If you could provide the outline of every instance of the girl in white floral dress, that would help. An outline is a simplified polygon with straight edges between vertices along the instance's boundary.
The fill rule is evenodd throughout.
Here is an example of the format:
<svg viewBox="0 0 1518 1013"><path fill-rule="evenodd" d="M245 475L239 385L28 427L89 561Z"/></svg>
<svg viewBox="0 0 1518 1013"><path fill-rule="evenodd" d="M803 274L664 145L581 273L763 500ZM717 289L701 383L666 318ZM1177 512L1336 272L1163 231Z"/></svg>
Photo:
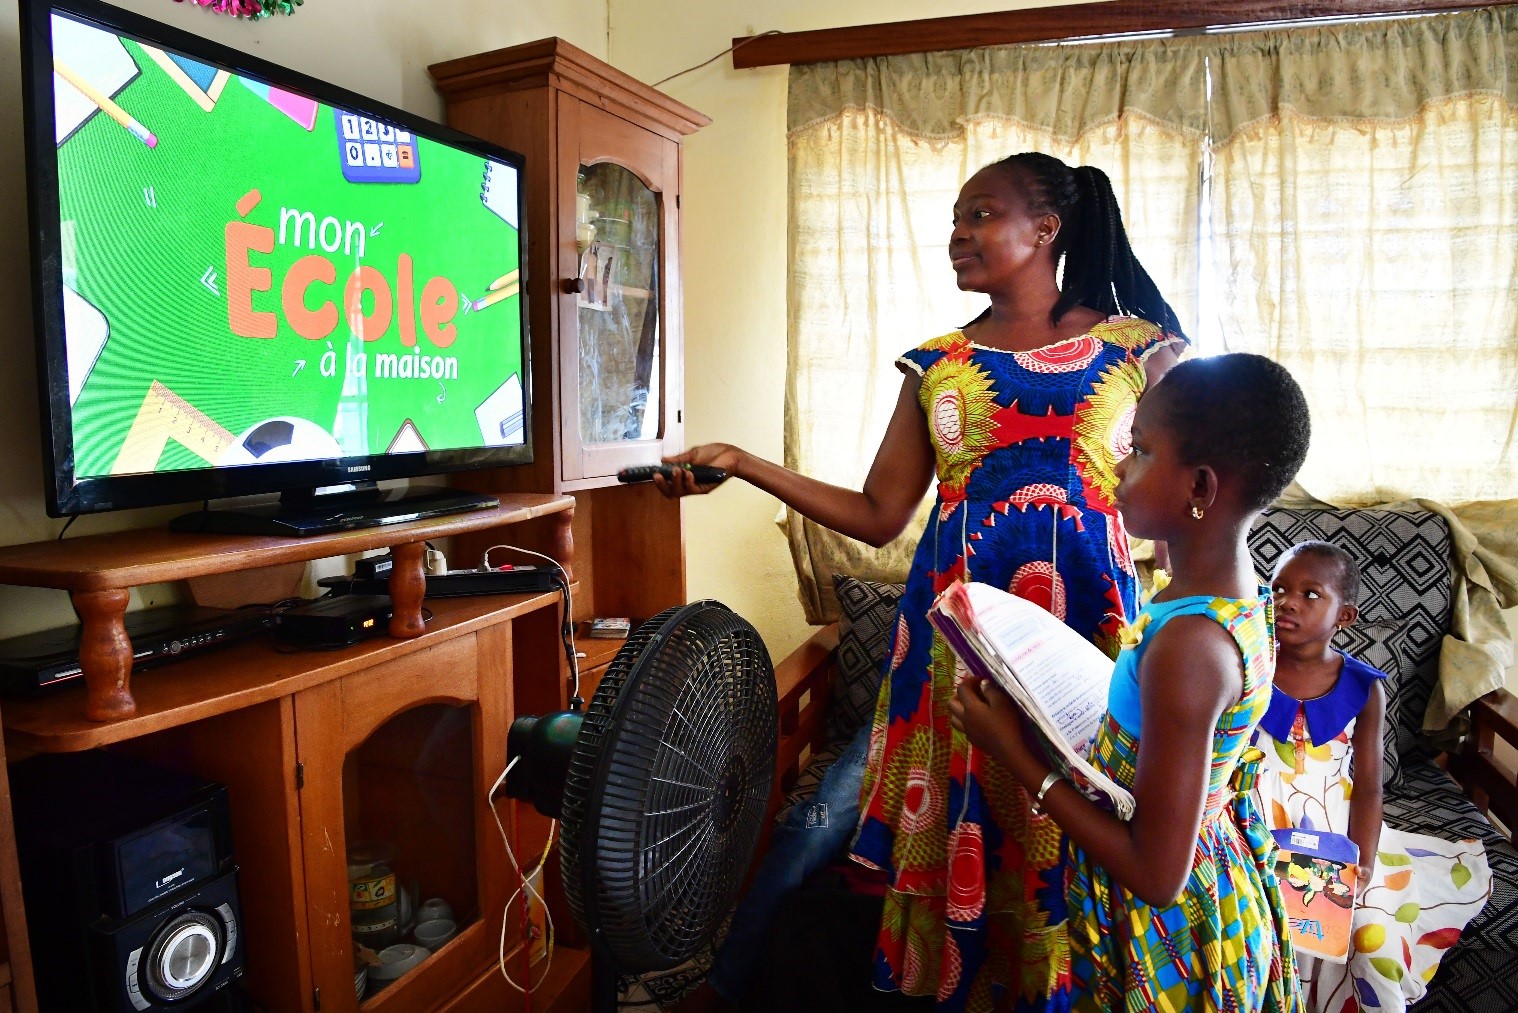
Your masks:
<svg viewBox="0 0 1518 1013"><path fill-rule="evenodd" d="M1400 1011L1423 996L1443 954L1455 944L1463 928L1480 912L1491 892L1491 873L1480 841L1451 842L1390 829L1382 823L1381 768L1385 673L1331 648L1333 634L1357 619L1358 567L1346 552L1325 542L1305 542L1294 547L1281 557L1272 580L1279 650L1272 700L1255 738L1264 753L1258 784L1264 816L1273 829L1296 827L1347 834L1359 846L1359 881L1348 962L1334 963L1298 953L1303 997L1309 1010L1336 1013L1355 1010Z"/></svg>

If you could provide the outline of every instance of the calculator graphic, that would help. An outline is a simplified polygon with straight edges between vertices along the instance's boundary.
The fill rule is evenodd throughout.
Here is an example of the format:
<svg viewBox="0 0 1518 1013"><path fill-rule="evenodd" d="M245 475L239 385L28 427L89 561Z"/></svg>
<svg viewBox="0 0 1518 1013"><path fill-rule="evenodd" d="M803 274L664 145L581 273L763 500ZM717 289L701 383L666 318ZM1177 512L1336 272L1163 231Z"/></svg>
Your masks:
<svg viewBox="0 0 1518 1013"><path fill-rule="evenodd" d="M421 175L416 137L411 132L371 118L339 109L334 109L342 173L347 181L357 183L416 183Z"/></svg>

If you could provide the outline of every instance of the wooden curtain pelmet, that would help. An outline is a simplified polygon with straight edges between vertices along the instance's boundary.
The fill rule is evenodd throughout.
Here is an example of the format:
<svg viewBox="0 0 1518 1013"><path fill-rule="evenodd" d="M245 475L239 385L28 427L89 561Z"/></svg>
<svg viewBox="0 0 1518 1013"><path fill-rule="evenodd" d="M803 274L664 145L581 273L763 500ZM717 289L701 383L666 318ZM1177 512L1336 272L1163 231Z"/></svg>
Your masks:
<svg viewBox="0 0 1518 1013"><path fill-rule="evenodd" d="M734 38L733 65L735 69L853 59L1024 43L1122 36L1148 32L1180 31L1399 14L1430 13L1516 4L1518 0L1301 0L1297 3L1268 0L1111 0L1100 2L767 35Z"/></svg>

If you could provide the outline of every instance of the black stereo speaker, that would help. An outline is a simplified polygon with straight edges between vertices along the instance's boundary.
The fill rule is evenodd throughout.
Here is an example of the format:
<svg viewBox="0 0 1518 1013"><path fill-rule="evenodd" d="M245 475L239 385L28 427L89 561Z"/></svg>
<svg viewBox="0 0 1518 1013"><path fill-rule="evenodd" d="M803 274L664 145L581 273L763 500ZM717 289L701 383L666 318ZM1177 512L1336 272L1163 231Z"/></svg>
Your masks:
<svg viewBox="0 0 1518 1013"><path fill-rule="evenodd" d="M41 1010L137 1013L153 1010L233 1011L242 1002L229 986L245 974L238 894L225 786L120 755L98 750L72 754L38 756L13 765L10 772L14 819L32 953Z"/></svg>

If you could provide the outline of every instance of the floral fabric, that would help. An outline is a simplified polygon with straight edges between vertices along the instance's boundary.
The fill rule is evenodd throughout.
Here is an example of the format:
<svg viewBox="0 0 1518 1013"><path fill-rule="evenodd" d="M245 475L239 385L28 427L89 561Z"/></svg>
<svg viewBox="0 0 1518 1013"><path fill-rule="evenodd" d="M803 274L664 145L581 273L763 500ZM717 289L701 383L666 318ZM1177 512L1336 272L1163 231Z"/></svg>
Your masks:
<svg viewBox="0 0 1518 1013"><path fill-rule="evenodd" d="M1481 911L1491 893L1492 877L1482 842L1473 840L1451 842L1382 826L1373 875L1356 900L1349 961L1341 964L1301 955L1299 964L1305 1007L1317 1013L1353 1013L1357 1010L1400 1011L1423 997L1443 955L1458 941L1461 931ZM1288 734L1276 738L1262 726L1255 740L1264 753L1257 785L1265 818L1273 830L1296 827L1348 834L1353 785L1351 767L1354 718L1322 745L1317 744L1303 703L1277 690L1273 708L1285 700L1296 714ZM1341 677L1333 693L1353 691L1358 699L1357 714L1373 682Z"/></svg>
<svg viewBox="0 0 1518 1013"><path fill-rule="evenodd" d="M1136 582L1125 530L1112 500L1113 465L1128 452L1132 416L1145 385L1144 356L1174 339L1146 321L1113 317L1078 337L1024 353L978 346L959 331L930 341L900 357L901 368L921 375L920 401L936 451L938 495L907 581L875 714L854 857L889 874L890 884L875 962L877 988L937 997L940 1010L990 1010L1003 990L1012 990L1019 1010L1065 1010L1069 983L1060 829L1045 817L1033 817L1025 791L949 728L948 703L956 682L956 659L925 618L935 596L958 579L987 582L1036 602L1115 655L1119 628L1134 613Z"/></svg>

